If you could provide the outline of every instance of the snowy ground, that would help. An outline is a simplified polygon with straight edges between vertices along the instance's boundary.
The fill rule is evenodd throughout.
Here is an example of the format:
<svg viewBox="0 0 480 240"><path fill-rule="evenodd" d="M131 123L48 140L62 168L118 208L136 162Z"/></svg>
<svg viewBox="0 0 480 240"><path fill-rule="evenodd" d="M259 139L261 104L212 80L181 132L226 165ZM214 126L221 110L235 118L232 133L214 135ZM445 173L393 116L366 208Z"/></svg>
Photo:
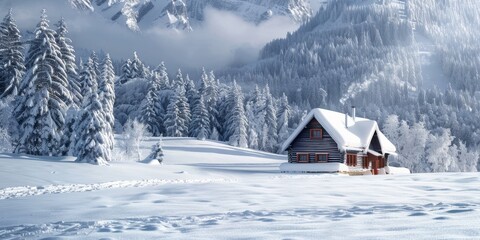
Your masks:
<svg viewBox="0 0 480 240"><path fill-rule="evenodd" d="M73 158L42 158L4 154L0 155L0 239L170 239L419 239L480 239L480 200L479 193L480 174L473 173L417 174L398 176L369 176L353 177L323 174L281 174L278 170L278 165L285 161L285 156L276 155L236 148L213 142L184 139L165 139L164 143L165 165L151 165L133 162L117 162L105 167L73 163ZM142 156L147 155L149 147L156 141L150 140L144 144Z"/></svg>

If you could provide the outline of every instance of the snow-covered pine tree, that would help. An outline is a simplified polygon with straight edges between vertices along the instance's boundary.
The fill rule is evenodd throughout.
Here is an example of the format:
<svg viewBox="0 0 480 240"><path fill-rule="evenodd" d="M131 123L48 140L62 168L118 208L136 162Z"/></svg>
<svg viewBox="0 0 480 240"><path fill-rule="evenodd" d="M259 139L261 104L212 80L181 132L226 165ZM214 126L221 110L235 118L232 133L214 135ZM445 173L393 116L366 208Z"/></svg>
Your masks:
<svg viewBox="0 0 480 240"><path fill-rule="evenodd" d="M255 85L255 88L252 94L251 93L252 110L255 117L254 122L255 130L258 139L257 144L258 142L258 149L259 149L263 150L266 144L267 138L266 131L264 131L266 108L266 105L265 96L257 85Z"/></svg>
<svg viewBox="0 0 480 240"><path fill-rule="evenodd" d="M123 84L134 78L134 75L132 67L132 63L130 59L127 59L124 63L121 68L121 74L118 81L120 83L118 84Z"/></svg>
<svg viewBox="0 0 480 240"><path fill-rule="evenodd" d="M287 96L286 96L284 92L279 103L277 115L278 139L278 145L277 147L280 152L281 149L281 145L282 147L283 142L287 140L289 136L289 133L288 128L291 111L290 105L289 105Z"/></svg>
<svg viewBox="0 0 480 240"><path fill-rule="evenodd" d="M95 51L92 51L90 58L92 59L94 72L96 78L98 83L98 79L101 73L100 72L100 62L98 56Z"/></svg>
<svg viewBox="0 0 480 240"><path fill-rule="evenodd" d="M143 124L145 124L148 131L154 136L160 136L162 132L163 119L161 114L163 111L160 100L159 96L159 92L160 86L159 87L160 80L160 76L158 72L153 72L152 76L150 79L150 85L146 96L143 102L141 107L140 120Z"/></svg>
<svg viewBox="0 0 480 240"><path fill-rule="evenodd" d="M205 68L202 68L202 72L200 81L200 85L198 90L199 94L200 95L204 97L206 101L209 100L210 96L209 96L207 91L209 83L209 79L207 74Z"/></svg>
<svg viewBox="0 0 480 240"><path fill-rule="evenodd" d="M76 129L76 144L78 151L76 161L102 165L108 165L108 163L111 159L111 150L108 144L109 140L108 139L112 131L109 126L109 124L105 119L104 109L103 109L97 94L97 89L93 89L90 95L84 96L83 109L78 118L79 122Z"/></svg>
<svg viewBox="0 0 480 240"><path fill-rule="evenodd" d="M183 78L183 76L180 68L179 70L178 68L176 76L172 83L172 88L176 90L177 89L179 88L177 87L183 86L185 89L185 82Z"/></svg>
<svg viewBox="0 0 480 240"><path fill-rule="evenodd" d="M63 18L58 22L55 38L58 45L60 47L61 57L65 64L66 72L69 84L68 88L71 94L72 98L72 102L70 106L77 109L82 105L81 85L79 81L78 82L77 66L75 62L75 50L71 44L72 40L67 37L68 30L65 22Z"/></svg>
<svg viewBox="0 0 480 240"><path fill-rule="evenodd" d="M193 111L193 106L196 96L197 98L198 93L196 90L194 82L190 78L188 74L187 74L185 78L185 84L186 96L190 105L190 110Z"/></svg>
<svg viewBox="0 0 480 240"><path fill-rule="evenodd" d="M225 130L225 138L228 138L229 145L240 147L248 147L248 143L247 138L248 137L247 130L248 125L245 113L243 102L244 98L240 86L239 87L234 80L233 86L228 99L231 107L228 115L227 116Z"/></svg>
<svg viewBox="0 0 480 240"><path fill-rule="evenodd" d="M98 91L99 99L101 103L107 121L109 125L110 130L106 132L110 133L108 137L108 144L111 150L114 146L114 136L113 132L115 121L113 112L115 99L115 92L114 87L115 76L113 64L108 53L100 67L100 75L98 79Z"/></svg>
<svg viewBox="0 0 480 240"><path fill-rule="evenodd" d="M264 93L266 97L265 118L265 122L264 126L268 127L267 134L267 140L266 145L263 150L270 152L276 152L278 144L277 123L276 109L275 105L274 100L270 92L269 87L267 84L264 91Z"/></svg>
<svg viewBox="0 0 480 240"><path fill-rule="evenodd" d="M71 137L71 142L74 144L71 144L71 152L73 156L78 156L81 146L78 140L79 136L77 136L80 122L79 116L85 112L84 107L88 105L91 99L86 99L87 96L92 96L93 92L96 92L98 99L98 85L97 81L95 77L93 60L89 57L88 60L84 63L81 71L79 74L79 80L82 85L81 93L83 97L81 108L79 112L77 113L78 115L73 126L74 131Z"/></svg>
<svg viewBox="0 0 480 240"><path fill-rule="evenodd" d="M9 96L16 96L19 92L19 85L25 72L23 51L24 51L20 38L21 39L20 31L18 29L12 16L12 11L11 9L0 24L0 99L4 99Z"/></svg>
<svg viewBox="0 0 480 240"><path fill-rule="evenodd" d="M35 36L30 42L30 46L26 58L26 66L28 71L20 86L20 95L16 103L14 112L15 118L20 127L19 137L17 141L15 152L36 155L58 155L61 147L61 138L65 121L65 115L67 108L67 103L72 100L68 88L68 81L64 63L61 58L61 54L60 49L55 40L55 32L49 28L47 17L44 9L41 15L41 19L34 32Z"/></svg>
<svg viewBox="0 0 480 240"><path fill-rule="evenodd" d="M200 96L195 98L193 105L192 116L192 120L190 124L189 132L189 136L194 137L198 138L196 139L203 140L209 138L211 134L210 131L210 125L208 112L204 103L204 99L203 96Z"/></svg>
<svg viewBox="0 0 480 240"><path fill-rule="evenodd" d="M147 78L149 74L148 71L148 70L139 58L136 51L134 54L133 58L131 62L131 68L132 78Z"/></svg>
<svg viewBox="0 0 480 240"><path fill-rule="evenodd" d="M4 129L5 131L1 137L4 140L0 140L0 144L0 148L3 148L2 152L13 152L15 144L14 141L16 138L17 133L19 128L16 121L12 121L13 109L13 104L14 100L13 95L9 97L4 99L0 99L0 130Z"/></svg>
<svg viewBox="0 0 480 240"><path fill-rule="evenodd" d="M165 117L165 123L164 121L167 136L172 137L181 137L182 135L183 127L184 123L180 117L180 112L178 107L179 99L178 93L175 93L170 100L170 103L168 104L167 111Z"/></svg>
<svg viewBox="0 0 480 240"><path fill-rule="evenodd" d="M82 88L81 90L82 96L89 96L91 95L93 91L98 91L98 84L97 79L95 73L93 60L90 56L84 64L82 70L79 75L79 78L81 83ZM82 105L84 105L83 102L82 100Z"/></svg>
<svg viewBox="0 0 480 240"><path fill-rule="evenodd" d="M182 136L188 136L188 128L190 124L191 119L191 115L190 108L187 97L184 95L186 94L184 85L179 85L177 89L176 90L177 100L177 104L179 111L179 118L181 119L182 125L179 125Z"/></svg>
<svg viewBox="0 0 480 240"><path fill-rule="evenodd" d="M170 88L170 82L168 76L167 69L164 62L161 62L159 66L153 71L157 73L158 73L159 89L160 90L165 90Z"/></svg>
<svg viewBox="0 0 480 240"><path fill-rule="evenodd" d="M248 144L249 148L256 149L258 149L258 136L257 131L258 127L256 125L256 117L253 111L253 103L252 101L248 101L245 107L246 116L248 124L247 132L248 134Z"/></svg>
<svg viewBox="0 0 480 240"><path fill-rule="evenodd" d="M217 101L218 101L217 97L218 97L215 79L211 81L213 75L212 71L210 78L208 74L207 76L206 69L202 68L201 80L198 92L204 97L206 107L209 113L210 119L210 130L212 134L216 133L218 139L220 124L217 118L218 118ZM209 137L213 140L212 136Z"/></svg>

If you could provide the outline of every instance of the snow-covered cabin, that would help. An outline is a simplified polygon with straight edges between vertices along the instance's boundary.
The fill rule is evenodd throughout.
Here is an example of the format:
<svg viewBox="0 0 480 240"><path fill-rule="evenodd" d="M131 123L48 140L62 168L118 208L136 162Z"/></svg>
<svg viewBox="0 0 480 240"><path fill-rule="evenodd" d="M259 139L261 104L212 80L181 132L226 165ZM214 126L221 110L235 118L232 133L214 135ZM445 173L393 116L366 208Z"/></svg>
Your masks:
<svg viewBox="0 0 480 240"><path fill-rule="evenodd" d="M281 171L286 172L341 172L353 174L381 174L388 173L388 167L385 171L387 165L389 156L396 155L396 148L386 137L380 130L376 121L357 117L355 115L355 109L353 106L351 115L319 108L313 109L304 119L293 133L284 143L282 147L282 151L288 151L288 163L285 163L280 166Z"/></svg>

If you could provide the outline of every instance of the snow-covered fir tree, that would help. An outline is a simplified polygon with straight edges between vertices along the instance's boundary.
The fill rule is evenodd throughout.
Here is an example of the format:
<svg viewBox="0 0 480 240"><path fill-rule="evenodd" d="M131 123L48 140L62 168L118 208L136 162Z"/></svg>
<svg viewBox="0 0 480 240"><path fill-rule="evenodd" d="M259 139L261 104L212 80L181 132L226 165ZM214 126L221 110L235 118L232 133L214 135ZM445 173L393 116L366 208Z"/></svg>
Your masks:
<svg viewBox="0 0 480 240"><path fill-rule="evenodd" d="M197 89L196 91L195 85L192 79L191 80L188 74L187 74L185 78L185 84L186 96L190 105L190 110L193 111L193 104L198 94Z"/></svg>
<svg viewBox="0 0 480 240"><path fill-rule="evenodd" d="M256 149L258 149L258 136L257 131L258 127L256 125L256 117L253 110L253 103L252 101L248 101L245 107L246 116L248 124L247 132L248 134L248 144L249 148Z"/></svg>
<svg viewBox="0 0 480 240"><path fill-rule="evenodd" d="M98 56L95 51L92 51L90 57L92 59L94 72L95 76L97 78L97 82L101 74L100 69L100 61L98 57Z"/></svg>
<svg viewBox="0 0 480 240"><path fill-rule="evenodd" d="M225 127L224 125L225 133L224 138L228 140L229 144L233 146L244 147L248 147L248 136L247 131L248 123L246 118L245 113L243 102L244 98L240 86L237 85L235 80L228 98L228 104L230 111L226 118Z"/></svg>
<svg viewBox="0 0 480 240"><path fill-rule="evenodd" d="M174 94L172 95L169 90L161 91L160 94L168 94L169 100L168 98L167 112L166 112L164 125L167 130L167 136L171 136L171 134L175 134L175 136L189 136L189 129L191 118L190 105L187 97L186 96L185 84L180 68L177 72L177 75L175 79L172 83L172 87L177 86L174 90ZM173 108L172 102L176 104L176 108ZM177 120L171 119L176 116ZM175 128L175 131L171 130ZM180 133L176 133L177 130ZM171 128L170 132L168 129ZM173 124L173 126L170 125Z"/></svg>
<svg viewBox="0 0 480 240"><path fill-rule="evenodd" d="M133 58L131 62L131 74L132 72L131 78L147 78L149 75L148 68L144 65L140 59L137 54L137 52L134 52L134 54Z"/></svg>
<svg viewBox="0 0 480 240"><path fill-rule="evenodd" d="M71 107L76 108L80 108L82 101L81 89L81 85L78 80L77 67L75 60L75 51L71 43L72 43L71 39L67 37L68 30L65 22L63 18L58 22L55 38L58 45L60 47L61 57L65 64L66 72L68 79L68 88L72 96L72 100Z"/></svg>
<svg viewBox="0 0 480 240"><path fill-rule="evenodd" d="M21 36L14 19L13 20L12 11L11 9L0 24L0 99L3 99L9 96L16 96L19 92L18 88L25 71L23 51L24 51L21 41Z"/></svg>
<svg viewBox="0 0 480 240"><path fill-rule="evenodd" d="M83 65L82 70L79 74L79 78L82 87L81 92L83 96L89 96L91 95L93 91L98 91L98 83L95 72L93 59L90 56L85 63ZM82 104L83 106L83 102L82 100Z"/></svg>
<svg viewBox="0 0 480 240"><path fill-rule="evenodd" d="M289 120L291 112L291 109L289 105L287 95L283 94L280 100L277 113L277 117L278 137L278 144L277 148L280 152L283 142L287 140L290 134L288 128L289 124Z"/></svg>
<svg viewBox="0 0 480 240"><path fill-rule="evenodd" d="M124 63L121 68L121 74L118 80L119 84L123 84L130 80L134 78L134 75L132 67L132 63L130 59L127 59Z"/></svg>
<svg viewBox="0 0 480 240"><path fill-rule="evenodd" d="M109 125L110 130L107 131L109 134L107 139L110 149L113 149L114 145L114 136L113 132L115 121L114 114L113 114L115 98L115 89L114 91L115 83L114 85L115 77L114 68L109 54L107 54L103 62L100 67L100 75L98 79L98 93L101 104L105 114L106 120Z"/></svg>
<svg viewBox="0 0 480 240"><path fill-rule="evenodd" d="M210 125L208 112L204 103L204 99L203 96L198 96L200 97L196 97L193 103L192 118L189 129L189 136L194 137L195 137L200 140L203 140L209 138L211 134L210 131Z"/></svg>
<svg viewBox="0 0 480 240"><path fill-rule="evenodd" d="M182 123L181 128L181 132L182 136L188 136L188 127L190 123L191 119L191 115L190 108L187 97L186 98L186 93L184 85L179 85L177 89L176 88L177 104L179 112L179 117Z"/></svg>
<svg viewBox="0 0 480 240"><path fill-rule="evenodd" d="M78 156L80 149L82 146L77 144L82 144L78 140L79 136L77 136L79 127L81 123L79 117L85 111L84 107L90 104L91 99L86 99L85 96L92 96L95 92L97 100L100 101L98 98L98 85L97 80L95 77L93 60L89 57L87 61L85 62L79 75L79 79L82 85L81 93L84 98L82 101L81 109L80 110L73 126L74 131L71 137L71 152L73 156ZM106 121L106 117L103 115L105 117L104 121Z"/></svg>
<svg viewBox="0 0 480 240"><path fill-rule="evenodd" d="M111 149L109 145L109 137L112 131L106 119L104 112L105 111L100 101L97 93L97 89L93 89L90 95L85 95L82 107L83 109L78 118L79 122L75 129L76 135L76 145L78 150L76 162L83 162L101 165L108 165L108 162L111 161Z"/></svg>
<svg viewBox="0 0 480 240"><path fill-rule="evenodd" d="M158 73L158 77L159 87L160 90L165 90L170 88L170 83L167 71L167 69L164 62L161 62L159 66L153 71L157 73Z"/></svg>
<svg viewBox="0 0 480 240"><path fill-rule="evenodd" d="M264 149L265 144L266 146L267 137L266 133L264 134L266 107L265 109L266 104L265 97L257 84L255 87L251 95L251 101L250 99L253 115L254 116L253 122L249 123L256 128L251 131L255 131L255 135L257 135L257 149Z"/></svg>
<svg viewBox="0 0 480 240"><path fill-rule="evenodd" d="M172 137L179 137L183 136L184 127L185 127L184 123L180 116L180 112L178 106L180 101L179 98L178 93L175 93L170 100L170 103L168 104L167 111L165 117L165 123L164 121L167 136Z"/></svg>
<svg viewBox="0 0 480 240"><path fill-rule="evenodd" d="M200 84L198 93L203 96L205 101L205 104L209 113L210 119L210 130L212 134L219 134L220 122L219 124L218 117L217 103L218 99L218 91L216 82L214 77L212 81L213 71L209 78L204 68L203 67ZM213 139L212 135L210 138ZM213 136L216 137L218 136Z"/></svg>
<svg viewBox="0 0 480 240"><path fill-rule="evenodd" d="M15 152L24 153L35 155L59 155L61 146L61 137L63 134L67 104L71 101L64 61L62 61L60 49L55 40L55 31L49 28L47 17L44 9L41 15L41 19L34 32L35 36L30 42L30 46L26 58L26 66L28 71L20 86L20 94L15 107L15 118L20 127L20 131Z"/></svg>
<svg viewBox="0 0 480 240"><path fill-rule="evenodd" d="M183 77L183 75L180 68L179 70L178 68L177 73L175 78L172 82L172 86L170 86L174 89L178 89L178 87L183 86L185 89L185 81Z"/></svg>
<svg viewBox="0 0 480 240"><path fill-rule="evenodd" d="M270 152L276 152L278 147L277 121L277 112L274 101L269 89L269 88L268 84L265 88L264 93L266 98L265 113L265 118L264 129L266 126L267 130L266 132L267 134L267 139L265 147L264 145L264 150ZM265 130L263 130L264 132L265 134Z"/></svg>
<svg viewBox="0 0 480 240"><path fill-rule="evenodd" d="M160 80L161 80L159 72L154 72L150 80L150 85L146 96L142 104L140 114L140 120L146 127L149 132L154 136L160 136L162 132L163 118L163 109L161 105L159 94L160 86Z"/></svg>

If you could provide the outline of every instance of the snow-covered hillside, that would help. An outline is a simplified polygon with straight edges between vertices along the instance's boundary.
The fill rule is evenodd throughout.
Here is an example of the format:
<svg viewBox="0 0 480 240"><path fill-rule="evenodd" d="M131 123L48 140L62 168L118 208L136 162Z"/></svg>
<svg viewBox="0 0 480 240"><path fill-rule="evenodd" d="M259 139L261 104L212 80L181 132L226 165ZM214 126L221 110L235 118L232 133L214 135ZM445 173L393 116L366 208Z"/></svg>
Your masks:
<svg viewBox="0 0 480 240"><path fill-rule="evenodd" d="M70 0L73 6L81 10L97 12L106 18L119 23L125 24L131 29L135 31L142 29L147 29L152 26L162 26L182 30L192 30L192 26L200 24L205 18L204 13L206 8L209 7L234 13L249 22L255 23L259 23L269 19L273 16L287 16L297 22L303 22L310 18L312 11L308 0L303 0L228 0L152 0L144 1L136 0L132 1L118 0L99 0L95 1L87 0Z"/></svg>
<svg viewBox="0 0 480 240"><path fill-rule="evenodd" d="M321 237L325 239L345 239L400 238L430 239L434 233L437 238L476 238L480 233L478 229L480 204L476 194L480 175L458 173L352 177L323 174L280 174L277 166L286 160L285 156L271 154L228 146L221 143L181 138L165 138L164 143L165 160L163 165L153 165L123 160L104 167L87 164L74 163L72 158L51 158L0 154L0 239L30 239L51 238L84 239L223 239L240 238L273 239L308 239ZM142 144L141 155L146 157L150 148L157 140L152 138Z"/></svg>

